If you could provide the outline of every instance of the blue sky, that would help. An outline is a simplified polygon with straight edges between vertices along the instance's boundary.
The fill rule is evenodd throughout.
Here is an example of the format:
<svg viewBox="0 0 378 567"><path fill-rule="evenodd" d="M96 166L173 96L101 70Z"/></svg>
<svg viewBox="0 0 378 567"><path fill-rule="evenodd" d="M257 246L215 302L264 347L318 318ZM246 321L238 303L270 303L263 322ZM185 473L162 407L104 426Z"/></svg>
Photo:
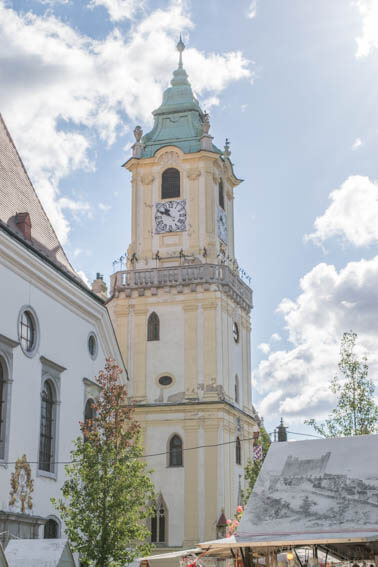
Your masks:
<svg viewBox="0 0 378 567"><path fill-rule="evenodd" d="M252 341L254 400L271 431L282 415L292 431L305 431L303 419L325 415L333 404L327 384L337 370L339 343L343 331L353 328L359 335L359 351L368 355L372 377L377 376L378 306L378 184L378 0L241 0L171 1L133 0L0 0L0 108L42 201L75 268L92 281L97 270L109 278L113 260L124 254L130 239L130 175L120 167L130 154L133 127L140 122L145 132L151 127L151 111L160 104L162 90L167 86L178 57L174 47L181 30L187 45L183 62L202 105L211 113L211 132L220 148L228 136L237 175L245 180L237 189L235 204L236 251L239 264L251 275L255 301L252 317Z"/></svg>

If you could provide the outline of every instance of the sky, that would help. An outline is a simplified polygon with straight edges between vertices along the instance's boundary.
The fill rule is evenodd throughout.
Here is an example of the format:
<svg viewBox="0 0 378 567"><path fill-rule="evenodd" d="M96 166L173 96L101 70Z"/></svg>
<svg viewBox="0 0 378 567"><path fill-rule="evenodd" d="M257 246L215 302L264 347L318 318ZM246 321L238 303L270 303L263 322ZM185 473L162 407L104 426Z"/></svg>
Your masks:
<svg viewBox="0 0 378 567"><path fill-rule="evenodd" d="M229 138L235 172L244 182L236 188L235 209L236 254L240 266L251 276L254 293L252 332L253 401L270 433L283 417L291 432L312 433L303 422L307 418L323 419L335 404L328 384L337 371L341 334L352 329L358 334L358 354L367 356L372 379L378 378L378 0L205 0L0 0L0 109L43 204L75 269L91 283L99 271L108 281L114 262L124 254L130 240L130 174L120 167L129 158L135 124L140 124L146 133L152 126L151 111L160 105L162 95L177 64L176 42L181 31L185 42L184 65L202 108L210 111L212 136L218 148Z"/></svg>

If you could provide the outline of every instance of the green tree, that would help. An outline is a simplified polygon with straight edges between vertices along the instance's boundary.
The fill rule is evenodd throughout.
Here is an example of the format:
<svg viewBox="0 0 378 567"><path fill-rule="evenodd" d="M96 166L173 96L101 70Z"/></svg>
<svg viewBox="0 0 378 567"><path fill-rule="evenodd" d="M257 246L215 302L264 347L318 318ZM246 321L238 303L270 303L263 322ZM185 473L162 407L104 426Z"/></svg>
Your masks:
<svg viewBox="0 0 378 567"><path fill-rule="evenodd" d="M262 466L264 460L270 446L271 442L270 438L263 425L260 426L259 440L262 447L262 460L252 459L248 459L244 472L244 477L246 481L246 487L243 493L243 503L246 504L252 491Z"/></svg>
<svg viewBox="0 0 378 567"><path fill-rule="evenodd" d="M331 392L337 396L337 404L324 423L317 423L315 419L306 420L305 423L312 426L319 434L325 437L338 437L367 434L377 432L378 420L378 407L374 401L374 395L375 389L373 381L368 376L368 366L366 356L359 361L354 351L357 339L357 333L350 331L344 333L341 341L339 370L342 377L337 376L333 378L330 386Z"/></svg>
<svg viewBox="0 0 378 567"><path fill-rule="evenodd" d="M120 567L132 561L135 557L149 553L150 546L146 542L149 535L146 518L153 516L152 504L154 497L154 488L143 460L140 439L140 427L133 418L133 408L127 404L127 392L125 386L119 383L119 377L122 371L113 360L108 359L105 366L96 379L100 387L99 397L94 404L94 419L80 424L83 435L77 438L71 453L72 463L66 466L67 479L62 488L62 499L52 501L61 514L66 526L66 532L73 550L79 552L82 564L98 567Z"/></svg>

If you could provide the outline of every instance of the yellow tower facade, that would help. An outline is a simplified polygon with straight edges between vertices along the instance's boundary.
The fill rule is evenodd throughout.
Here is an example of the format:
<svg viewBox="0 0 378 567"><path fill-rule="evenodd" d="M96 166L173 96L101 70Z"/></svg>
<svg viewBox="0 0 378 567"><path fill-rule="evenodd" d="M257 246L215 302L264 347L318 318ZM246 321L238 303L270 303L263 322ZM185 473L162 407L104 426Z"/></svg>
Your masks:
<svg viewBox="0 0 378 567"><path fill-rule="evenodd" d="M158 496L156 516L151 521L152 542L164 548L179 549L221 535L222 513L230 517L240 502L245 462L252 454L252 438L259 425L251 400L250 314L252 306L252 291L240 278L234 252L234 191L240 182L233 170L227 143L223 152L213 144L208 115L203 113L193 95L181 58L183 43L179 41L180 61L169 88L165 91L162 106L154 112L155 123L151 132L143 136L140 127L136 127L133 154L124 167L131 172L132 200L132 237L128 252L127 269L116 272L111 279L111 297L108 306L131 379L130 393L136 405L136 417L142 425L145 451L153 476Z"/></svg>

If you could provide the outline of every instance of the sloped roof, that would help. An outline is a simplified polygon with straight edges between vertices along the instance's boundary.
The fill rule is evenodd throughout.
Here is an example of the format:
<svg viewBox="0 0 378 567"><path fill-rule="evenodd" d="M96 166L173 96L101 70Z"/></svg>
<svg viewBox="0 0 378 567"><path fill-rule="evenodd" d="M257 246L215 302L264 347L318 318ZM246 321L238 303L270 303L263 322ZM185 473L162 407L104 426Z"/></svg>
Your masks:
<svg viewBox="0 0 378 567"><path fill-rule="evenodd" d="M54 567L67 566L71 563L72 567L75 565L67 540L63 539L15 539L9 541L5 554L9 567Z"/></svg>
<svg viewBox="0 0 378 567"><path fill-rule="evenodd" d="M29 212L32 227L31 232L32 241L26 241L34 248L48 258L48 259L82 283L79 277L69 262L53 228L30 180L12 139L0 113L0 223L4 224L19 237L24 238L16 223L16 214Z"/></svg>

